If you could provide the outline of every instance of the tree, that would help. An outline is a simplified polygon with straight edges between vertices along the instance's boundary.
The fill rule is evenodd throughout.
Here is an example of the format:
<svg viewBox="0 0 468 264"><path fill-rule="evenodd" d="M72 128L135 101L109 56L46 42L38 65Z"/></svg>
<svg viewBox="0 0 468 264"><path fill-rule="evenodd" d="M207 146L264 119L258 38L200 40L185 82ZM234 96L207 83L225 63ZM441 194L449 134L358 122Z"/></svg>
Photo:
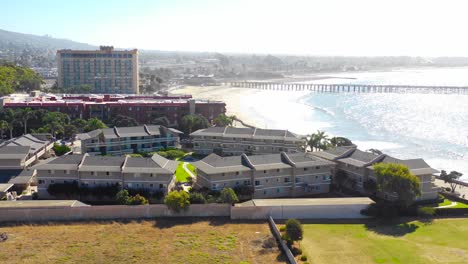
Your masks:
<svg viewBox="0 0 468 264"><path fill-rule="evenodd" d="M189 135L191 134L193 130L196 130L206 128L210 125L209 124L208 120L204 117L199 115L192 114L188 114L190 115L185 115L182 119L181 124L182 130Z"/></svg>
<svg viewBox="0 0 468 264"><path fill-rule="evenodd" d="M3 140L5 131L8 130L9 126L7 122L4 120L0 120L0 141Z"/></svg>
<svg viewBox="0 0 468 264"><path fill-rule="evenodd" d="M71 125L75 126L75 127L77 130L77 132L82 133L84 131L86 124L87 126L87 121L83 119L79 119L81 118L77 119L74 119L71 123Z"/></svg>
<svg viewBox="0 0 468 264"><path fill-rule="evenodd" d="M134 195L136 196L131 197L128 201L128 205L144 205L149 203L147 199L139 194Z"/></svg>
<svg viewBox="0 0 468 264"><path fill-rule="evenodd" d="M2 119L7 122L7 126L9 131L9 134L10 138L13 138L13 131L15 127L15 126L18 122L17 117L12 109L8 108L4 110L2 114Z"/></svg>
<svg viewBox="0 0 468 264"><path fill-rule="evenodd" d="M168 194L164 200L164 202L170 210L172 210L176 212L179 212L188 208L190 204L189 194L184 191L180 190L182 191L173 191Z"/></svg>
<svg viewBox="0 0 468 264"><path fill-rule="evenodd" d="M444 170L442 170L440 176L441 179L444 180L445 183L449 183L449 184L451 188L451 192L454 193L457 185L459 184L456 182L463 174L459 172L455 171L451 171L448 175L447 172Z"/></svg>
<svg viewBox="0 0 468 264"><path fill-rule="evenodd" d="M190 192L189 199L191 204L205 204L206 202L206 200L202 193L196 192L192 192L191 194Z"/></svg>
<svg viewBox="0 0 468 264"><path fill-rule="evenodd" d="M327 135L326 135L324 131L322 131L318 130L317 133L315 133L311 134L308 141L308 145L311 149L312 151L317 150L326 150L330 144L329 145L329 140Z"/></svg>
<svg viewBox="0 0 468 264"><path fill-rule="evenodd" d="M66 145L62 145L55 143L54 144L53 148L55 153L57 156L61 156L70 151L71 151L71 149L70 147Z"/></svg>
<svg viewBox="0 0 468 264"><path fill-rule="evenodd" d="M24 128L24 134L27 134L27 128L28 120L34 118L36 115L35 111L34 111L30 108L26 108L22 109L20 108L15 111L16 118L17 118Z"/></svg>
<svg viewBox="0 0 468 264"><path fill-rule="evenodd" d="M231 116L227 116L223 113L219 115L213 120L216 126L224 127L225 126L232 126L234 121L233 117Z"/></svg>
<svg viewBox="0 0 468 264"><path fill-rule="evenodd" d="M373 166L374 170L377 180L377 190L386 193L393 194L397 194L397 201L404 206L409 206L414 202L415 198L421 195L420 184L420 180L415 176L411 173L407 166L402 164L386 163L378 163Z"/></svg>
<svg viewBox="0 0 468 264"><path fill-rule="evenodd" d="M128 116L122 115L117 115L116 117L112 119L111 123L115 126L120 127L126 127L137 126L140 124L133 118Z"/></svg>
<svg viewBox="0 0 468 264"><path fill-rule="evenodd" d="M128 190L123 189L116 194L116 198L115 199L117 203L123 205L127 205L130 199L130 196Z"/></svg>
<svg viewBox="0 0 468 264"><path fill-rule="evenodd" d="M332 147L349 146L354 146L354 145L350 139L343 137L332 137L330 140L330 144Z"/></svg>
<svg viewBox="0 0 468 264"><path fill-rule="evenodd" d="M381 155L383 154L382 151L378 150L379 149L375 149L371 148L373 149L368 149L367 152L369 152L375 155Z"/></svg>
<svg viewBox="0 0 468 264"><path fill-rule="evenodd" d="M73 137L78 131L77 127L71 124L65 124L63 127L63 131L64 137L69 139Z"/></svg>
<svg viewBox="0 0 468 264"><path fill-rule="evenodd" d="M92 118L88 120L86 125L84 129L84 133L85 132L94 131L92 130L107 128L107 126L100 120L96 118Z"/></svg>
<svg viewBox="0 0 468 264"><path fill-rule="evenodd" d="M301 223L298 220L294 219L290 219L285 222L286 229L285 231L288 238L293 241L298 241L302 240L303 236L303 231Z"/></svg>
<svg viewBox="0 0 468 264"><path fill-rule="evenodd" d="M225 188L221 191L220 200L223 203L233 204L239 202L239 200L236 194L232 188Z"/></svg>

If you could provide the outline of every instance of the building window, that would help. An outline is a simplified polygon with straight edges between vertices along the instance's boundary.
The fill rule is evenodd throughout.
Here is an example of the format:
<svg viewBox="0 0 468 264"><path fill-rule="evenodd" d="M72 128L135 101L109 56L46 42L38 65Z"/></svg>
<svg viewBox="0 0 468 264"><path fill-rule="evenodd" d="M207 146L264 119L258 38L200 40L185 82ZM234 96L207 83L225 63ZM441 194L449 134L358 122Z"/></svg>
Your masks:
<svg viewBox="0 0 468 264"><path fill-rule="evenodd" d="M91 171L91 175L95 175L95 172L93 171Z"/></svg>
<svg viewBox="0 0 468 264"><path fill-rule="evenodd" d="M287 178L284 178L284 182L286 183L290 182L290 178L289 177L285 177Z"/></svg>
<svg viewBox="0 0 468 264"><path fill-rule="evenodd" d="M159 184L159 188L161 189L165 187L164 186L163 184Z"/></svg>
<svg viewBox="0 0 468 264"><path fill-rule="evenodd" d="M225 176L225 173L222 173L222 176Z"/></svg>
<svg viewBox="0 0 468 264"><path fill-rule="evenodd" d="M280 169L277 169L277 172L280 172Z"/></svg>
<svg viewBox="0 0 468 264"><path fill-rule="evenodd" d="M154 185L152 184L150 184L150 186L152 189Z"/></svg>
<svg viewBox="0 0 468 264"><path fill-rule="evenodd" d="M153 177L153 173L152 174L151 172L150 177Z"/></svg>
<svg viewBox="0 0 468 264"><path fill-rule="evenodd" d="M318 176L316 174L315 179L318 179Z"/></svg>
<svg viewBox="0 0 468 264"><path fill-rule="evenodd" d="M107 172L106 171L106 175L109 175L111 173Z"/></svg>
<svg viewBox="0 0 468 264"><path fill-rule="evenodd" d="M250 180L246 180L245 182L244 180L244 185L250 185Z"/></svg>
<svg viewBox="0 0 468 264"><path fill-rule="evenodd" d="M304 168L304 171L307 171L307 168Z"/></svg>
<svg viewBox="0 0 468 264"><path fill-rule="evenodd" d="M260 181L256 180L255 183L256 186L260 185Z"/></svg>
<svg viewBox="0 0 468 264"><path fill-rule="evenodd" d="M56 182L53 180L50 181L52 184Z"/></svg>
<svg viewBox="0 0 468 264"><path fill-rule="evenodd" d="M237 180L236 185L239 185L239 182Z"/></svg>
<svg viewBox="0 0 468 264"><path fill-rule="evenodd" d="M320 166L317 166L314 168L319 169L320 169Z"/></svg>
<svg viewBox="0 0 468 264"><path fill-rule="evenodd" d="M281 189L279 188L277 188L277 193L280 193L281 191Z"/></svg>
<svg viewBox="0 0 468 264"><path fill-rule="evenodd" d="M264 174L268 173L266 172L268 171L264 170Z"/></svg>
<svg viewBox="0 0 468 264"><path fill-rule="evenodd" d="M239 175L241 173L237 172L236 171L236 175Z"/></svg>
<svg viewBox="0 0 468 264"><path fill-rule="evenodd" d="M299 177L298 176L295 180L297 184L298 183L301 182L301 178Z"/></svg>
<svg viewBox="0 0 468 264"><path fill-rule="evenodd" d="M42 179L38 180L39 185L40 184L44 184L45 183L44 180L40 180Z"/></svg>

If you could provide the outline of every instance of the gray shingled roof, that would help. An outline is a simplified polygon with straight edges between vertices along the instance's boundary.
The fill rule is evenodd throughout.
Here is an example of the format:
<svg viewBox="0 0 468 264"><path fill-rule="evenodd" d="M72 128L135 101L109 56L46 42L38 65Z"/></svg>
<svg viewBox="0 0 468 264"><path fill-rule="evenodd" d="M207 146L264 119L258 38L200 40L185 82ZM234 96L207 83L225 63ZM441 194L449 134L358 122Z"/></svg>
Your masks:
<svg viewBox="0 0 468 264"><path fill-rule="evenodd" d="M119 137L134 137L149 136L144 126L137 126L133 127L115 127L116 132L118 133Z"/></svg>
<svg viewBox="0 0 468 264"><path fill-rule="evenodd" d="M4 147L0 147L0 159L25 159L29 153L30 151L30 147L28 146L2 146Z"/></svg>
<svg viewBox="0 0 468 264"><path fill-rule="evenodd" d="M150 158L136 157L128 157L127 161L123 169L123 173L152 173L169 174L173 174L177 167L179 162L166 159L155 153L154 156Z"/></svg>
<svg viewBox="0 0 468 264"><path fill-rule="evenodd" d="M86 155L79 169L79 171L107 171L120 172L122 166L126 158L127 157L109 156L92 156Z"/></svg>
<svg viewBox="0 0 468 264"><path fill-rule="evenodd" d="M338 159L338 161L343 163L352 165L358 167L365 167L369 166L369 165L379 161L385 157L385 155L376 155L372 153L368 152L365 152L357 149L354 151L348 156L347 157Z"/></svg>
<svg viewBox="0 0 468 264"><path fill-rule="evenodd" d="M335 147L337 148L333 148L323 151L312 152L311 155L312 155L329 160L334 160L340 157L346 156L352 153L356 148L354 147Z"/></svg>
<svg viewBox="0 0 468 264"><path fill-rule="evenodd" d="M16 176L11 178L8 182L10 184L27 184L31 182L36 171L33 169L29 170L25 169L26 170L22 170L20 174Z"/></svg>
<svg viewBox="0 0 468 264"><path fill-rule="evenodd" d="M294 163L295 167L301 168L305 167L322 166L331 166L335 164L335 163L330 161L313 156L309 154L301 153L286 153L286 156Z"/></svg>
<svg viewBox="0 0 468 264"><path fill-rule="evenodd" d="M201 160L193 163L196 168L208 174L224 173L231 172L244 171L248 171L251 169L245 165L242 160L242 156L221 157L213 153Z"/></svg>
<svg viewBox="0 0 468 264"><path fill-rule="evenodd" d="M282 168L291 168L292 166L286 163L285 162L282 158L280 153L276 154L274 154L258 155L248 156L248 158L256 170L281 169Z"/></svg>
<svg viewBox="0 0 468 264"><path fill-rule="evenodd" d="M148 131L151 135L160 135L161 133L160 128L161 130L161 126L157 125L148 125L146 126Z"/></svg>
<svg viewBox="0 0 468 264"><path fill-rule="evenodd" d="M83 159L83 155L65 155L63 156L51 158L42 163L32 167L35 169L40 170L73 170L78 168L78 166L82 160Z"/></svg>
<svg viewBox="0 0 468 264"><path fill-rule="evenodd" d="M285 138L292 139L299 139L298 136L293 133L286 130L265 129L253 128L248 128L226 127L209 127L211 128L201 129L196 131L191 134L193 136L199 135L200 136L209 136L230 137L257 138L261 139L284 140Z"/></svg>

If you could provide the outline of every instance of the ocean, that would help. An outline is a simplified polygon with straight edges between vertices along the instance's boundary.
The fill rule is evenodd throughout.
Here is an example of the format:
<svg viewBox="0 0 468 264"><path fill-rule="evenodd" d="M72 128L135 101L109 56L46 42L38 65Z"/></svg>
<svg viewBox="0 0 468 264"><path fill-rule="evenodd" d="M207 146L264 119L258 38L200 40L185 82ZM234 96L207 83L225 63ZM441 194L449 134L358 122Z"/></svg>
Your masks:
<svg viewBox="0 0 468 264"><path fill-rule="evenodd" d="M294 92L262 91L248 99L242 99L242 107L257 115L256 121L268 128L288 129L299 134L309 134L318 130L324 130L330 135L347 137L357 144L363 150L374 148L401 159L424 158L434 169L450 171L455 170L463 173L462 180L468 181L468 95L426 94L375 94ZM301 81L301 83L388 84L468 86L468 68L430 68L376 72L365 72L333 74L331 78L319 80Z"/></svg>

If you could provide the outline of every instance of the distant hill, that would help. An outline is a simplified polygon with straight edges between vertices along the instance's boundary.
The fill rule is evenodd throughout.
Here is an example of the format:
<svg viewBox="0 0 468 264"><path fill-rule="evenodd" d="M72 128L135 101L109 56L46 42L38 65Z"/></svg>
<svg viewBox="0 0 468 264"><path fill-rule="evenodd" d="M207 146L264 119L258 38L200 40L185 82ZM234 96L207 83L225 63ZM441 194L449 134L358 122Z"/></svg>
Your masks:
<svg viewBox="0 0 468 264"><path fill-rule="evenodd" d="M8 31L0 29L0 50L10 49L8 50L17 49L22 49L26 48L35 49L51 50L64 49L94 49L97 47L95 46L84 43L77 42L66 39L55 38L48 36L39 36L30 34L26 34Z"/></svg>

